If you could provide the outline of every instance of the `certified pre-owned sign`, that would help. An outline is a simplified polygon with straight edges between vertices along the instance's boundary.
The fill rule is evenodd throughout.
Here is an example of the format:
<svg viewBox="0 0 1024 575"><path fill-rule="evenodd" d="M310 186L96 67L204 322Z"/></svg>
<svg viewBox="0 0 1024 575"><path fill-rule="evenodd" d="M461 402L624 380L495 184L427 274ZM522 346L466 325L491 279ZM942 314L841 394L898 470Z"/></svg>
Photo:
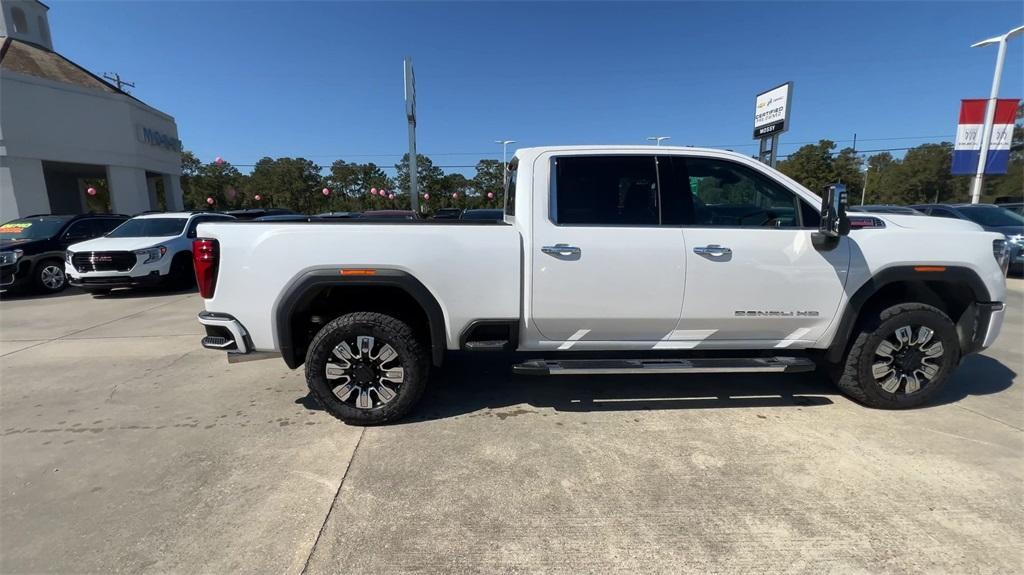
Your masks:
<svg viewBox="0 0 1024 575"><path fill-rule="evenodd" d="M755 112L753 137L757 139L773 136L785 132L788 128L788 121L792 91L792 82L788 82L777 87L757 95L755 102Z"/></svg>

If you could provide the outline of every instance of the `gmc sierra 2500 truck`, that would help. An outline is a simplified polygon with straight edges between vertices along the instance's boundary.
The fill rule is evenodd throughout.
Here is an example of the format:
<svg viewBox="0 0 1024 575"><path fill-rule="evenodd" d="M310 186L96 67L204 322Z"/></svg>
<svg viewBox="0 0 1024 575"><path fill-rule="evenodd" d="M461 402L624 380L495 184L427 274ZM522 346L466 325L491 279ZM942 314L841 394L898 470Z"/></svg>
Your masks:
<svg viewBox="0 0 1024 575"><path fill-rule="evenodd" d="M868 406L894 409L919 405L937 393L964 356L993 344L1004 318L1006 238L964 221L904 215L846 215L843 186L830 186L821 198L776 170L736 153L699 148L575 146L519 149L510 163L504 220L273 222L202 223L192 250L205 311L198 315L207 332L204 347L226 351L231 361L280 355L291 369L304 365L309 388L326 410L347 423L362 425L390 422L409 412L423 393L433 367L441 365L448 350L524 352L515 372L535 375L760 372L799 372L824 367L845 394Z"/></svg>

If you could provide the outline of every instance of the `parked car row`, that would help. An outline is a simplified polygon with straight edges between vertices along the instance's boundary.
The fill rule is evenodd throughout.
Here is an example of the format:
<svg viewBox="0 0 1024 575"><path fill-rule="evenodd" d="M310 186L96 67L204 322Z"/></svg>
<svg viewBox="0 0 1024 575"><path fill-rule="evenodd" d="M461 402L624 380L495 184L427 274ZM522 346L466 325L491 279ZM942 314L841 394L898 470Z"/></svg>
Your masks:
<svg viewBox="0 0 1024 575"><path fill-rule="evenodd" d="M133 217L121 214L90 214L70 215L39 214L17 219L0 225L0 289L56 293L71 285L96 294L109 293L112 289L154 286L187 287L195 281L190 247L199 223L230 220L269 221L326 221L358 218L364 220L409 220L420 219L415 212L407 210L376 210L360 212L327 212L311 216L280 208L251 208L224 212L146 212ZM499 220L504 217L501 209L452 209L452 213L439 214L440 219Z"/></svg>
<svg viewBox="0 0 1024 575"><path fill-rule="evenodd" d="M47 293L57 293L70 284L93 293L107 293L114 288L151 286L186 287L194 282L191 252L191 243L201 222L235 220L231 215L212 212L152 212L131 218L122 214L35 215L0 224L0 290L31 290Z"/></svg>

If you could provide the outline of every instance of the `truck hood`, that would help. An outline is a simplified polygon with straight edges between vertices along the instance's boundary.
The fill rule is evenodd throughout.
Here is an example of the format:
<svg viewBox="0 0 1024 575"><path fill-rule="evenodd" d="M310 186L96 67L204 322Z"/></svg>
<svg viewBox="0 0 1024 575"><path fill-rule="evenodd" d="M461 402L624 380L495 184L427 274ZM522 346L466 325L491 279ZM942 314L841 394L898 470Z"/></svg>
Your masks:
<svg viewBox="0 0 1024 575"><path fill-rule="evenodd" d="M905 228L926 231L985 231L980 225L966 220L916 215L878 214L869 214L894 225Z"/></svg>
<svg viewBox="0 0 1024 575"><path fill-rule="evenodd" d="M68 247L68 251L74 252L93 251L133 251L157 246L172 241L176 236L168 237L147 237L115 238L101 237L74 244Z"/></svg>

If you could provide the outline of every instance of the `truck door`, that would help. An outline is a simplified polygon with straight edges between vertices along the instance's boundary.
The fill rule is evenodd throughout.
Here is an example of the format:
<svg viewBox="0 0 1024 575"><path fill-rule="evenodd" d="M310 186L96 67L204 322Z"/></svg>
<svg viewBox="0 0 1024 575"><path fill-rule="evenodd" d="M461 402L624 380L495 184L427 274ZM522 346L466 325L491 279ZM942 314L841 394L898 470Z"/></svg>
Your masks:
<svg viewBox="0 0 1024 575"><path fill-rule="evenodd" d="M678 330L702 330L708 334L698 348L804 348L819 338L834 319L843 296L850 261L851 245L849 237L843 237L839 245L830 251L818 251L811 244L811 234L818 228L819 214L804 199L765 172L729 159L691 156L685 159L686 177L693 207L691 221L683 228L687 246L687 274L684 301Z"/></svg>
<svg viewBox="0 0 1024 575"><path fill-rule="evenodd" d="M536 166L534 201L538 203L532 211L531 286L526 316L533 321L527 339L536 338L541 347L563 349L650 348L672 331L678 320L683 298L685 259L677 200L666 204L660 191L658 160L654 155L628 155L572 154L538 159Z"/></svg>

